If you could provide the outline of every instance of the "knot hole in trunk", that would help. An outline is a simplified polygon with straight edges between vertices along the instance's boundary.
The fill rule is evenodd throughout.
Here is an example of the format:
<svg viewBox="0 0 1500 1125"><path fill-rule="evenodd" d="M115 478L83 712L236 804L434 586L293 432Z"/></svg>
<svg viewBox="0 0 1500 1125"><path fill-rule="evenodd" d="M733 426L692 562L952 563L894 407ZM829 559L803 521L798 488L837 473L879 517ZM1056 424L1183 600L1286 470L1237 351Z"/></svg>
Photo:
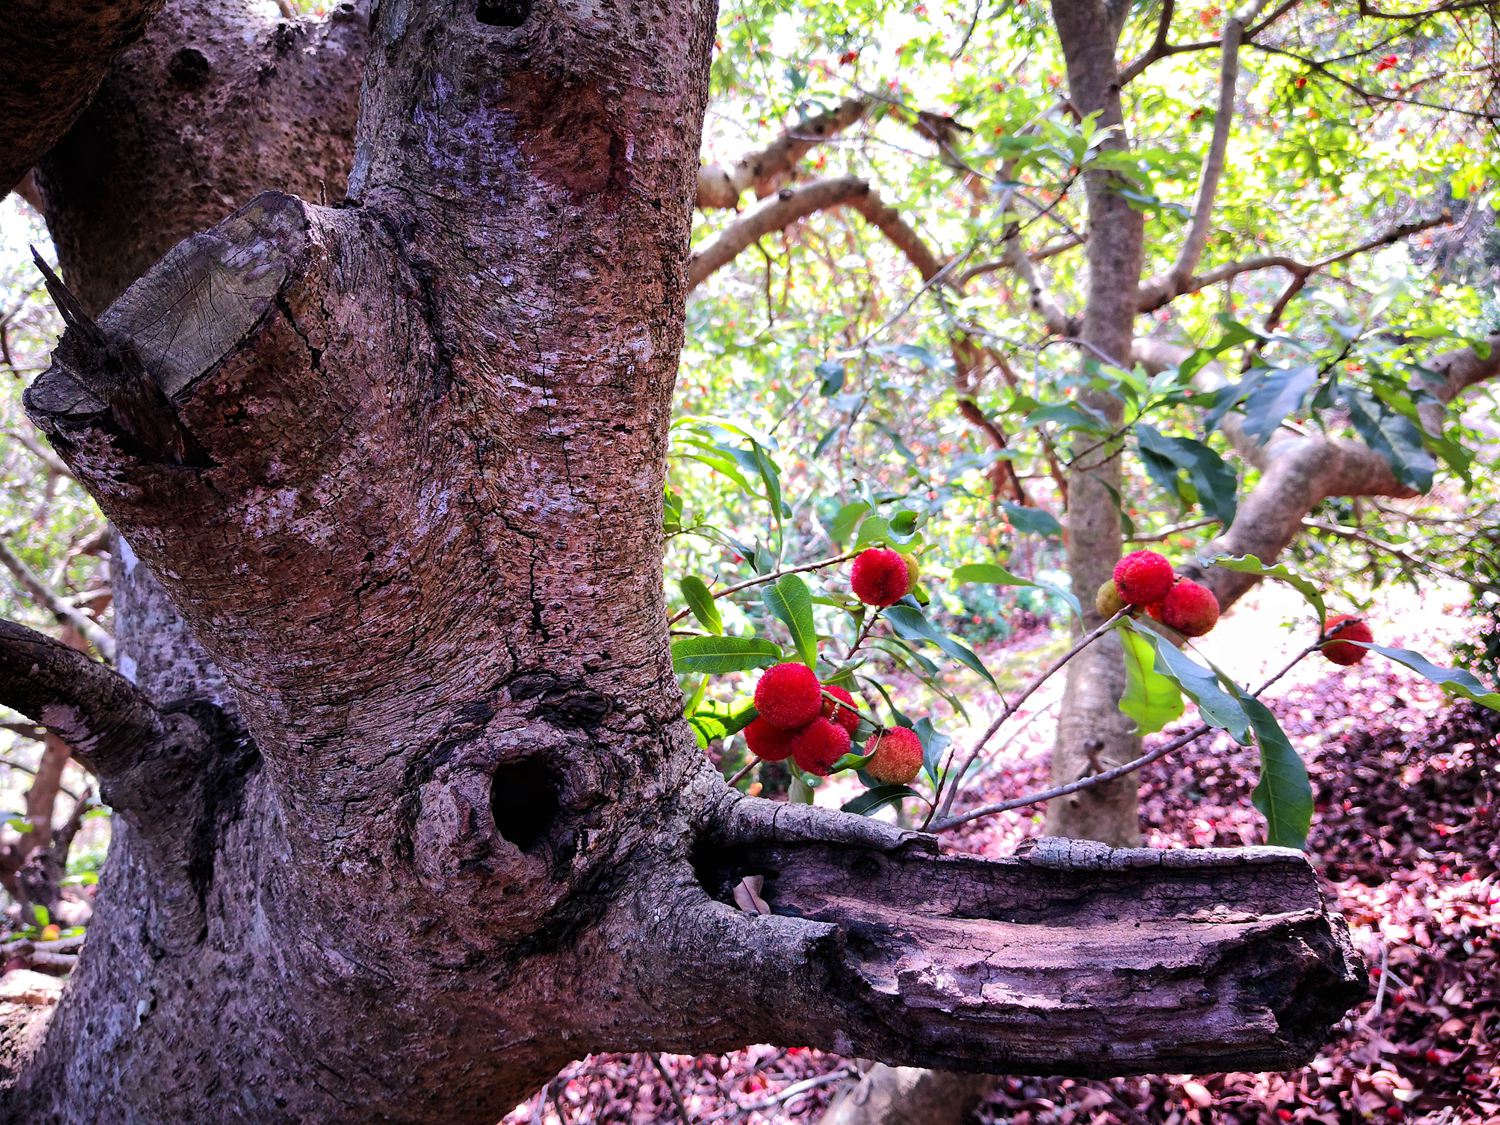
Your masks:
<svg viewBox="0 0 1500 1125"><path fill-rule="evenodd" d="M529 759L502 765L493 774L491 786L491 809L496 827L503 837L524 852L528 851L548 832L559 811L558 780L555 774L541 763Z"/></svg>
<svg viewBox="0 0 1500 1125"><path fill-rule="evenodd" d="M491 26L518 27L526 20L531 11L531 0L478 0L476 11L476 19L480 22Z"/></svg>

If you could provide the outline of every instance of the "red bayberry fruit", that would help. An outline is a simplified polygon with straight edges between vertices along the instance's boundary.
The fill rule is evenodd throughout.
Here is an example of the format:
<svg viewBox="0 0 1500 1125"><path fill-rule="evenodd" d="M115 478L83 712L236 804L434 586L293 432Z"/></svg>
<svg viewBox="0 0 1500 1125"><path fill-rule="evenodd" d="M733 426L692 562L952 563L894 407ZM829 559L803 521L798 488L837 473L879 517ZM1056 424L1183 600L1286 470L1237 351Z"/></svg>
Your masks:
<svg viewBox="0 0 1500 1125"><path fill-rule="evenodd" d="M868 743L868 751L874 755L864 768L871 777L882 783L904 785L914 780L920 772L924 761L923 750L919 736L912 729L897 727L881 731Z"/></svg>
<svg viewBox="0 0 1500 1125"><path fill-rule="evenodd" d="M851 743L850 735L846 730L824 718L818 717L791 736L791 751L796 764L806 772L822 777L828 775L834 763L850 751Z"/></svg>
<svg viewBox="0 0 1500 1125"><path fill-rule="evenodd" d="M871 548L862 552L855 558L851 572L851 585L856 596L865 604L884 607L894 604L907 594L910 581L908 567L901 555L893 550L882 548Z"/></svg>
<svg viewBox="0 0 1500 1125"><path fill-rule="evenodd" d="M1175 576L1172 566L1164 556L1150 550L1139 550L1126 555L1115 566L1112 577L1119 597L1127 604L1135 606L1149 606L1166 598L1173 587Z"/></svg>
<svg viewBox="0 0 1500 1125"><path fill-rule="evenodd" d="M767 670L757 684L754 695L755 704L761 718L774 727L790 731L804 726L820 715L823 702L820 682L814 673L804 665L796 663L781 663Z"/></svg>
<svg viewBox="0 0 1500 1125"><path fill-rule="evenodd" d="M1324 642L1320 647L1321 652L1329 661L1342 666L1352 666L1362 661L1369 651L1356 644L1343 643L1350 641L1373 643L1373 634L1367 623L1355 615L1343 614L1329 618L1325 624L1324 635L1335 639Z"/></svg>
<svg viewBox="0 0 1500 1125"><path fill-rule="evenodd" d="M1216 597L1208 588L1190 580L1185 580L1175 585L1162 601L1160 607L1159 620L1185 637L1201 637L1213 629L1219 617L1220 609Z"/></svg>
<svg viewBox="0 0 1500 1125"><path fill-rule="evenodd" d="M792 754L791 742L792 733L772 725L763 718L755 718L744 729L745 740L751 752L762 760L775 762L784 760Z"/></svg>
<svg viewBox="0 0 1500 1125"><path fill-rule="evenodd" d="M822 689L825 694L822 707L822 715L844 729L852 736L856 731L860 722L858 712L851 709L854 705L854 700L851 694L842 687L826 686ZM841 706L826 697L830 695L848 706Z"/></svg>

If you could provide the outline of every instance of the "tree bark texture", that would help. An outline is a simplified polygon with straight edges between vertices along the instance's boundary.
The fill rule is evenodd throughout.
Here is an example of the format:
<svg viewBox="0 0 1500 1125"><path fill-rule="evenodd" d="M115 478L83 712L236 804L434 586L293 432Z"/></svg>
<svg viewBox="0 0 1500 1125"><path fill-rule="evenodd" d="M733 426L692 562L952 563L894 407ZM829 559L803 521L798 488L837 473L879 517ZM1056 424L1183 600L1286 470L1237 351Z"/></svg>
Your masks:
<svg viewBox="0 0 1500 1125"><path fill-rule="evenodd" d="M668 414L683 326L687 241L714 15L711 4L386 0L374 17L349 199L333 206L270 190L174 248L96 319L76 321L27 399L32 416L104 509L224 678L233 714L200 697L173 705L29 631L0 634L0 691L90 759L120 815L85 954L44 1037L27 1058L9 1060L5 1111L25 1120L493 1121L570 1059L594 1050L722 1050L753 1041L801 1042L894 1062L977 1070L1093 1074L1293 1064L1311 1053L1362 985L1341 919L1329 914L1305 859L1281 850L1160 854L1050 841L1004 862L938 856L933 840L863 819L738 797L709 767L685 728L666 642L660 511ZM135 378L156 416L111 409L122 378ZM733 889L759 875L768 915L738 909ZM103 269L79 286L96 308L116 281ZM52 179L47 200L85 222Z"/></svg>

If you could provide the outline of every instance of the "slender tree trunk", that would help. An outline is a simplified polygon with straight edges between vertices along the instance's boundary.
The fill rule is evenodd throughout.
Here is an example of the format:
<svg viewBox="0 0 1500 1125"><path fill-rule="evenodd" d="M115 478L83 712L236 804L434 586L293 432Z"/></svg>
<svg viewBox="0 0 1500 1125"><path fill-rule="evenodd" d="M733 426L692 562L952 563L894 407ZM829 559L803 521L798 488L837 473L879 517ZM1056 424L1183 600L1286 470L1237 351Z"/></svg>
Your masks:
<svg viewBox="0 0 1500 1125"><path fill-rule="evenodd" d="M1119 192L1119 179L1110 172L1086 168L1084 178L1088 210L1087 295L1081 335L1083 362L1129 365L1143 258L1144 221ZM1135 758L1139 743L1130 720L1117 705L1124 688L1124 667L1119 645L1109 638L1091 647L1068 666L1052 768L1053 780L1061 782ZM1121 0L1056 0L1052 9L1067 63L1070 99L1081 114L1098 114L1098 124L1111 132L1102 145L1107 152L1127 149L1115 51L1129 4ZM1084 629L1101 623L1092 607L1092 595L1110 575L1121 552L1122 536L1117 506L1121 484L1120 445L1116 443L1075 460L1069 475L1068 562L1072 584L1085 608ZM1139 841L1136 777L1132 776L1053 801L1048 809L1047 830L1056 835L1097 839L1124 846ZM1079 394L1079 403L1100 413L1113 428L1122 422L1123 405L1117 395L1087 389Z"/></svg>

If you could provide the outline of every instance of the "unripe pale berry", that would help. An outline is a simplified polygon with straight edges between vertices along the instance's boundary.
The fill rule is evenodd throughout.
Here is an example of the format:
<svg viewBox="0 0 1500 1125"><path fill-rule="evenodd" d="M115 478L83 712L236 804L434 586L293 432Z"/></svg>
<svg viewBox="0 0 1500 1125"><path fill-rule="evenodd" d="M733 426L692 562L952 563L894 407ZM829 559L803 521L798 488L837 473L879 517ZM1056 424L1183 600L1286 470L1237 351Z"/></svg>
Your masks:
<svg viewBox="0 0 1500 1125"><path fill-rule="evenodd" d="M1203 636L1213 629L1219 617L1220 609L1216 596L1206 587L1192 580L1183 580L1171 589L1153 615L1178 633L1190 638Z"/></svg>
<svg viewBox="0 0 1500 1125"><path fill-rule="evenodd" d="M823 689L825 696L822 707L822 715L843 728L852 736L856 732L860 720L857 711L851 709L854 705L854 699L846 689L836 686L825 685ZM831 695L841 702L850 706L841 706L826 697Z"/></svg>
<svg viewBox="0 0 1500 1125"><path fill-rule="evenodd" d="M772 726L790 731L804 726L820 715L823 702L820 682L811 669L800 663L782 663L772 667L763 674L755 689L754 700L759 716Z"/></svg>
<svg viewBox="0 0 1500 1125"><path fill-rule="evenodd" d="M1172 566L1164 556L1150 550L1139 550L1126 555L1116 564L1112 576L1119 597L1127 604L1135 606L1149 606L1166 598L1173 587L1175 576Z"/></svg>
<svg viewBox="0 0 1500 1125"><path fill-rule="evenodd" d="M796 764L806 772L822 777L828 775L833 765L851 749L851 738L846 730L824 718L818 717L791 736L791 751Z"/></svg>
<svg viewBox="0 0 1500 1125"><path fill-rule="evenodd" d="M1096 594L1095 603L1096 612L1103 618L1110 618L1125 608L1127 603L1121 598L1113 579L1107 579L1099 588Z"/></svg>
<svg viewBox="0 0 1500 1125"><path fill-rule="evenodd" d="M908 569L908 582L905 594L913 594L920 582L920 566L915 555L908 552L898 552Z"/></svg>
<svg viewBox="0 0 1500 1125"><path fill-rule="evenodd" d="M873 756L864 767L869 776L882 783L905 785L913 781L922 769L924 758L921 742L916 732L908 728L897 727L884 730L871 739L867 748Z"/></svg>
<svg viewBox="0 0 1500 1125"><path fill-rule="evenodd" d="M884 548L871 548L862 552L855 558L851 571L851 585L856 597L865 604L882 607L894 604L907 594L910 584L910 577L905 560L896 551Z"/></svg>
<svg viewBox="0 0 1500 1125"><path fill-rule="evenodd" d="M1369 650L1354 644L1342 643L1349 641L1373 643L1373 634L1367 623L1358 616L1345 614L1328 618L1323 635L1335 638L1320 645L1320 652L1329 660L1342 666L1351 666L1363 661Z"/></svg>
<svg viewBox="0 0 1500 1125"><path fill-rule="evenodd" d="M784 760L792 754L791 744L792 732L776 727L759 717L750 722L743 731L747 746L754 755L763 760L774 762Z"/></svg>

